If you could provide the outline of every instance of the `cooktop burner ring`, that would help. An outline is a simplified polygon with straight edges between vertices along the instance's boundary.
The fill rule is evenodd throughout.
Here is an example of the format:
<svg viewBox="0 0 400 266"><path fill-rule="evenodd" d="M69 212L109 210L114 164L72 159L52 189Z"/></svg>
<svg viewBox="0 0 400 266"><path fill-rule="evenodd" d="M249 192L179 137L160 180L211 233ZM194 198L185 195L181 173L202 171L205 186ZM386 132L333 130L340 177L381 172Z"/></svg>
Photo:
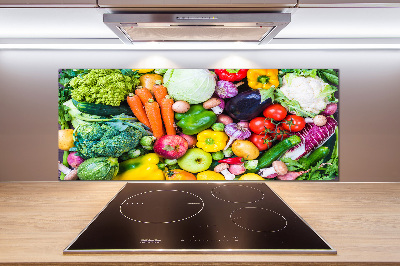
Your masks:
<svg viewBox="0 0 400 266"><path fill-rule="evenodd" d="M204 202L202 198L197 195L193 193L181 190L148 190L150 191L141 192L129 197L122 202L119 207L119 211L123 217L127 219L138 223L147 224L166 224L180 222L191 218L199 214L204 208ZM151 200L145 197L152 193L156 193L159 192L163 192L174 193L179 192L179 194L174 194L181 197L185 197L189 196L188 202L181 201L182 209L186 208L190 208L190 214L186 216L182 216L179 212L179 215L171 213L168 208L169 201L162 201L166 204L156 204ZM151 214L151 212L140 210L140 208L151 208L154 207L158 207L165 211L165 213L168 217L163 220L159 218L160 215L158 214L153 217ZM130 208L137 208L133 215L129 214L122 209L126 206L130 206ZM149 216L151 217L140 217L140 215ZM172 194L169 194L168 197L172 197ZM195 203L193 199L198 200ZM149 203L152 206L148 207Z"/></svg>
<svg viewBox="0 0 400 266"><path fill-rule="evenodd" d="M266 208L258 207L241 207L231 212L230 217L231 221L236 225L241 228L252 232L263 233L275 233L284 230L288 224L287 220L284 216L277 212ZM280 227L273 228L269 228L269 221L275 219L275 220L272 224L277 224L277 223L281 224ZM255 214L254 211L257 212L257 218L246 220L247 219ZM271 213L274 215L270 217L265 217L265 213ZM253 215L247 215L246 212L250 212L248 211L253 211ZM251 227L253 226L258 227L257 229ZM266 221L262 221L262 219L266 219ZM240 215L241 212L244 215Z"/></svg>
<svg viewBox="0 0 400 266"><path fill-rule="evenodd" d="M265 195L260 189L251 186L243 185L230 186L228 185L222 185L214 188L211 191L212 196L219 200L230 203L245 203L250 204L255 203L264 199ZM217 195L218 193L217 189L222 189L222 188L226 189L227 188L229 193L232 189L247 190L250 189L250 190L254 190L257 192L252 191L252 193L242 193L244 194L237 193L233 193L226 195ZM232 197L233 195L233 198L240 196L251 196L252 198L245 199L243 200L239 200L230 198L228 197ZM235 192L239 192L241 191L237 191Z"/></svg>

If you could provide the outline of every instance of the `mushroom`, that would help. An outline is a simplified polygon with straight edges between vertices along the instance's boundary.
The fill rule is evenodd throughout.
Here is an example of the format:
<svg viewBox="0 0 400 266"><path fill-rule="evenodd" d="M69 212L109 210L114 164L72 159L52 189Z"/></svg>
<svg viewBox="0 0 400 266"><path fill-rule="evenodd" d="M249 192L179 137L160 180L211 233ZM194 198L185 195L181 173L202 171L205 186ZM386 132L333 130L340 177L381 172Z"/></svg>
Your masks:
<svg viewBox="0 0 400 266"><path fill-rule="evenodd" d="M218 114L217 121L219 123L223 123L225 125L229 125L227 124L233 123L233 119L229 116L225 114L220 114L219 116Z"/></svg>
<svg viewBox="0 0 400 266"><path fill-rule="evenodd" d="M177 113L186 113L190 108L190 104L188 102L184 101L176 101L172 106L172 110Z"/></svg>
<svg viewBox="0 0 400 266"><path fill-rule="evenodd" d="M237 87L245 83L243 82L242 82L235 84L231 82L223 80L219 80L216 85L216 90L215 90L217 94L220 98L231 98L237 95L238 93L238 89Z"/></svg>
<svg viewBox="0 0 400 266"><path fill-rule="evenodd" d="M314 123L315 125L320 127L325 125L327 122L327 118L323 115L318 115L313 118L305 118L305 122L308 123Z"/></svg>
<svg viewBox="0 0 400 266"><path fill-rule="evenodd" d="M274 174L282 175L285 175L288 171L286 164L281 161L275 161L272 163L272 167L266 168L261 169L258 174L261 176L265 178L269 178L267 177Z"/></svg>
<svg viewBox="0 0 400 266"><path fill-rule="evenodd" d="M233 174L234 175L238 175L242 174L246 171L246 167L245 169L243 162L242 164L233 164L229 166L229 172Z"/></svg>
<svg viewBox="0 0 400 266"><path fill-rule="evenodd" d="M58 169L67 176L64 177L64 180L77 180L78 176L77 175L77 169L73 169L73 170L70 169L64 165L59 161L58 164Z"/></svg>
<svg viewBox="0 0 400 266"><path fill-rule="evenodd" d="M222 113L224 109L225 105L225 103L222 99L216 98L212 97L214 98L211 98L202 104L205 109L211 109L214 113L218 115Z"/></svg>
<svg viewBox="0 0 400 266"><path fill-rule="evenodd" d="M238 139L242 140L246 139L250 137L251 133L249 129L248 124L247 122L241 122L237 123L231 123L227 125L226 125L224 130L225 132L230 138L227 144L224 149L225 150L231 145L234 140Z"/></svg>
<svg viewBox="0 0 400 266"><path fill-rule="evenodd" d="M235 177L236 176L228 171L229 165L226 163L221 163L214 168L214 172L220 173L224 176L226 180L233 180Z"/></svg>

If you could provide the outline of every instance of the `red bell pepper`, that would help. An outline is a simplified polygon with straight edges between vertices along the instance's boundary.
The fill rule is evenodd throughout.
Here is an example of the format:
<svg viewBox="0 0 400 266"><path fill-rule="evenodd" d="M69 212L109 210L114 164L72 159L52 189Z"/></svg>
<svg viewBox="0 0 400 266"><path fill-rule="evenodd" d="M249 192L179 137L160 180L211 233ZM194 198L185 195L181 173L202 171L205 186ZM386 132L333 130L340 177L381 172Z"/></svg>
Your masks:
<svg viewBox="0 0 400 266"><path fill-rule="evenodd" d="M232 158L229 158L217 161L220 163L235 164L240 164L244 162L243 158L241 157L236 157Z"/></svg>
<svg viewBox="0 0 400 266"><path fill-rule="evenodd" d="M247 73L248 69L215 69L215 72L218 76L220 80L230 81L231 82L235 81L239 81L246 77L247 77Z"/></svg>

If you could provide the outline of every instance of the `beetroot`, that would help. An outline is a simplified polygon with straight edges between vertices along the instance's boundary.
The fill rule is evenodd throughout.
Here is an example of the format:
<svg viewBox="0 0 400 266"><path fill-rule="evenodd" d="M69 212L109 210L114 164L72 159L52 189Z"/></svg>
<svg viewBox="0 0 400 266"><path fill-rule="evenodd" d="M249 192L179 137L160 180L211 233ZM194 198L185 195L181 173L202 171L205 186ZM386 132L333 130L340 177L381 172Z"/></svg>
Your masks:
<svg viewBox="0 0 400 266"><path fill-rule="evenodd" d="M182 137L178 135L165 135L160 138L155 142L154 147L154 152L161 156L162 157L168 159L177 159L183 156L186 152L188 148L188 142Z"/></svg>

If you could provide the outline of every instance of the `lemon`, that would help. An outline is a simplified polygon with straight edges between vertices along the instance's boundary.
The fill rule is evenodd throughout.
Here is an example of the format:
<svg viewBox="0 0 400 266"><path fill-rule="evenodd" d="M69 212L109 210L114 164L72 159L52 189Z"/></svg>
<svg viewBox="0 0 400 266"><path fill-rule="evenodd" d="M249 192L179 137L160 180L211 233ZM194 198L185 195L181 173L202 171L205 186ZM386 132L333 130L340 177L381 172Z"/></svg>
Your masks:
<svg viewBox="0 0 400 266"><path fill-rule="evenodd" d="M197 174L197 180L225 180L224 176L222 174L214 172L215 171L206 170L208 171L204 171Z"/></svg>
<svg viewBox="0 0 400 266"><path fill-rule="evenodd" d="M252 173L248 173L243 175L237 180L261 180L265 181L265 179L260 176L260 175Z"/></svg>

